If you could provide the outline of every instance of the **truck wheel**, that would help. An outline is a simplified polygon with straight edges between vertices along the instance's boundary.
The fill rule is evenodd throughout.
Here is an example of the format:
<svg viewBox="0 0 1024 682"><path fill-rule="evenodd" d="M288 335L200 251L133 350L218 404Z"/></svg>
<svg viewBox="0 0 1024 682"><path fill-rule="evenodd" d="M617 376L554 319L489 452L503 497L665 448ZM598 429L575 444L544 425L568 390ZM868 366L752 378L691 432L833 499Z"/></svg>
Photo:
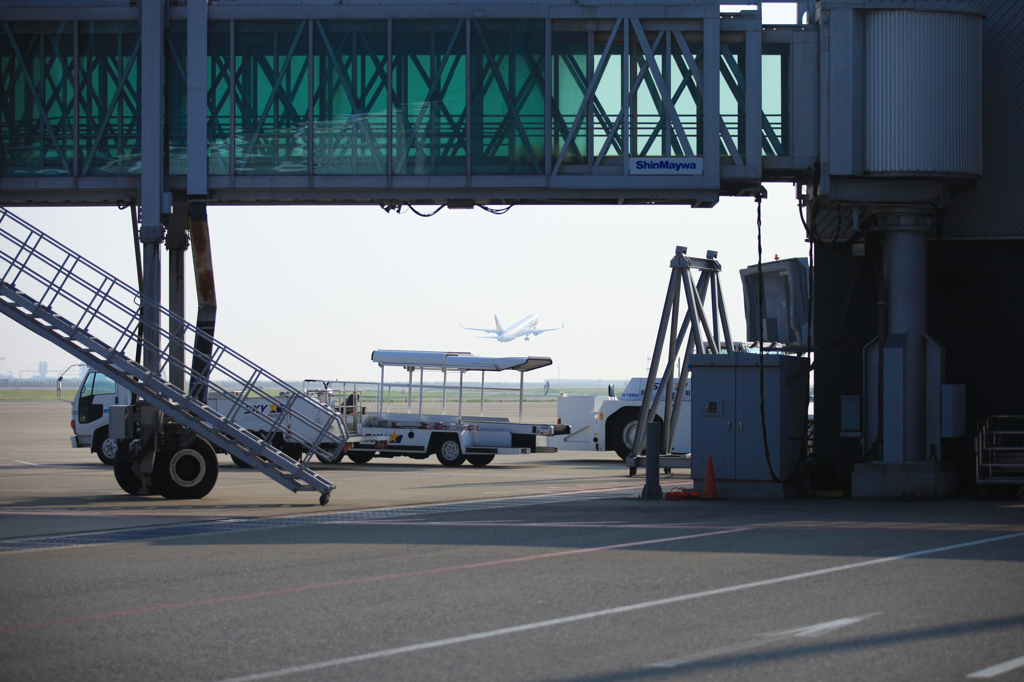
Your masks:
<svg viewBox="0 0 1024 682"><path fill-rule="evenodd" d="M459 442L456 438L450 437L442 441L436 455L437 458L442 465L450 467L456 467L462 465L467 458L462 454Z"/></svg>
<svg viewBox="0 0 1024 682"><path fill-rule="evenodd" d="M118 456L119 444L115 439L105 438L101 443L99 451L96 453L100 461L109 466L113 466Z"/></svg>
<svg viewBox="0 0 1024 682"><path fill-rule="evenodd" d="M373 459L374 455L372 452L354 452L350 450L347 454L351 461L358 464L363 464L367 463Z"/></svg>
<svg viewBox="0 0 1024 682"><path fill-rule="evenodd" d="M199 499L206 496L214 487L218 474L217 458L212 450L203 440L197 439L187 448L157 452L153 475L154 483L162 496L169 499Z"/></svg>
<svg viewBox="0 0 1024 682"><path fill-rule="evenodd" d="M479 467L486 466L494 460L495 455L472 455L467 457L467 459L471 465Z"/></svg>
<svg viewBox="0 0 1024 682"><path fill-rule="evenodd" d="M321 462L325 464L334 464L340 462L344 455L339 455L337 459L333 459L331 454L335 446L331 444L325 444L319 448L329 454L323 454L319 451L314 451L316 458Z"/></svg>
<svg viewBox="0 0 1024 682"><path fill-rule="evenodd" d="M249 469L253 468L252 466L243 460L232 454L230 457L233 463L239 468L245 469Z"/></svg>
<svg viewBox="0 0 1024 682"><path fill-rule="evenodd" d="M137 473L133 470L133 462L125 457L117 456L112 464L116 481L123 491L131 495L139 495L142 488L143 481L141 475Z"/></svg>
<svg viewBox="0 0 1024 682"><path fill-rule="evenodd" d="M631 454L638 426L640 410L634 407L620 410L613 414L606 427L606 445L608 450L614 450L623 461ZM659 423L663 421L660 416L655 415L655 421Z"/></svg>
<svg viewBox="0 0 1024 682"><path fill-rule="evenodd" d="M92 443L92 450L97 456L100 461L112 467L117 457L119 448L117 441L109 438L109 432L107 427L102 427L93 434Z"/></svg>

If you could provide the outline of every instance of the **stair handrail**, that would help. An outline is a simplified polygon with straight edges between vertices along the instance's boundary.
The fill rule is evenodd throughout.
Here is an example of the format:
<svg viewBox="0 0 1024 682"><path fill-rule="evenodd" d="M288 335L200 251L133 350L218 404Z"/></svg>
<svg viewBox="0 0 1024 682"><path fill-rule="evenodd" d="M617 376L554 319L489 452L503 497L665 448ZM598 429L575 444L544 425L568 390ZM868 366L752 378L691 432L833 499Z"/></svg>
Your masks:
<svg viewBox="0 0 1024 682"><path fill-rule="evenodd" d="M269 392L278 391L294 397L293 402L308 402L323 414L324 406L306 395L300 389L277 377L161 305L143 297L130 285L70 249L5 208L0 207L0 245L8 242L16 253L12 255L4 248L0 248L0 265L7 263L1 282L15 289L21 284L32 283L44 292L36 302L71 323L77 331L90 336L91 331L102 325L117 333L118 339L110 347L112 357L94 357L97 364L120 362L118 366L140 384L162 377L170 366L179 366L188 373L189 362L179 362L171 354L169 329L177 327L187 333L184 339L173 339L189 355L197 351L187 338L204 338L211 343L209 376L200 380L207 388L232 399L232 410L245 409L245 397L258 397L275 403L279 399ZM143 301L149 302L172 323L160 328L158 347L143 338L143 347L155 352L159 369L156 374L146 371L128 357L127 348L136 339ZM329 432L332 424L338 428L338 435L333 434L331 451L309 441L301 433L293 432L296 439L308 448L308 454L297 464L304 468L317 451L329 458L336 457L348 438L348 432L341 417L332 410L326 428L297 411L293 411L292 418L322 434ZM273 427L276 418L253 412L258 421ZM88 302L73 290L76 286L93 296ZM90 275L102 278L99 285L90 279ZM67 315L69 307L81 316ZM239 365L238 369L228 366L226 361ZM123 298L130 298L132 305L124 303ZM25 295L32 297L33 292L25 290ZM116 289L124 296L113 295ZM93 338L102 339L98 332ZM232 382L242 389L234 389Z"/></svg>

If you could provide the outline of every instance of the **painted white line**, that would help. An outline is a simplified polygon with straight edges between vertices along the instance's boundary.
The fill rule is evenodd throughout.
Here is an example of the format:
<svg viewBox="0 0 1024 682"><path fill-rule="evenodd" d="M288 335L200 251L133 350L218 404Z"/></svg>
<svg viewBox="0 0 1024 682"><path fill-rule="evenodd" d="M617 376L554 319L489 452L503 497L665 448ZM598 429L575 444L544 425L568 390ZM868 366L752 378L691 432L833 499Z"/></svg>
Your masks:
<svg viewBox="0 0 1024 682"><path fill-rule="evenodd" d="M1000 541L1024 537L1022 532L864 561L774 578L632 604L487 631L339 658L226 679L219 682L246 682L284 676L459 644L568 624L713 596L831 574L837 572L887 563L904 559L944 552Z"/></svg>
<svg viewBox="0 0 1024 682"><path fill-rule="evenodd" d="M1002 674L1019 668L1024 667L1024 655L1017 658L968 674L966 678L992 678Z"/></svg>
<svg viewBox="0 0 1024 682"><path fill-rule="evenodd" d="M844 618L822 623L808 627L798 628L771 634L780 636L815 637L839 628L856 623L873 616L881 614L881 611L857 617Z"/></svg>
<svg viewBox="0 0 1024 682"><path fill-rule="evenodd" d="M35 463L19 460L12 460L15 462L21 464L32 466L42 466L40 465Z"/></svg>
<svg viewBox="0 0 1024 682"><path fill-rule="evenodd" d="M650 664L644 667L650 668L667 669L680 667L695 662L712 658L733 654L744 650L758 647L790 637L813 637L862 621L881 612L855 617L844 618L809 626L771 633L762 633L755 639L686 656Z"/></svg>

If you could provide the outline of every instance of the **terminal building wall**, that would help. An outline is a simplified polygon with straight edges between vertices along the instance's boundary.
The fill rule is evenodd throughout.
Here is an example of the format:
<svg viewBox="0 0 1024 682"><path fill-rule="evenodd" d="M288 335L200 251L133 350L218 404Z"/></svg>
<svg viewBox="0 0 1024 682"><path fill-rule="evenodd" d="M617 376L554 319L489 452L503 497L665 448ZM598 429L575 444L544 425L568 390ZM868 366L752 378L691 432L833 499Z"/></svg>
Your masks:
<svg viewBox="0 0 1024 682"><path fill-rule="evenodd" d="M966 3L984 8L988 15L983 23L982 80L983 175L977 183L948 186L943 210L928 252L928 327L930 335L946 347L946 383L966 384L966 437L944 440L944 456L952 460L957 468L960 494L973 494L975 485L973 439L979 421L991 414L1024 414L1024 359L1015 344L1024 334L1024 212L1019 208L1024 199L1024 166L1020 162L1020 150L1024 148L1024 132L1019 113L1024 103L1024 41L1020 41L1020 26L1024 24L1024 3L1007 0L972 0ZM840 436L840 395L863 396L863 348L878 332L878 289L870 262L880 253L880 235L869 235L865 256L855 258L850 247L816 248L814 343L826 344L839 333L836 343L816 358L815 385L816 450L833 471L838 484L848 486L853 465L865 452L859 438ZM859 261L863 261L853 289L845 324L842 319L843 304Z"/></svg>

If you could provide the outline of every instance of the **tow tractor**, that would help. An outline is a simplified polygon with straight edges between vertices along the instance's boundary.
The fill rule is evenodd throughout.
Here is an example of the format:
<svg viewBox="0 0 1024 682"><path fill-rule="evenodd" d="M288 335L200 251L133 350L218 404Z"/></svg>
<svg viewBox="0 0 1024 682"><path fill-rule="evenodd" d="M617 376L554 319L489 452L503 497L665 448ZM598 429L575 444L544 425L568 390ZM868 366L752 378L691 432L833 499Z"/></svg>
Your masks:
<svg viewBox="0 0 1024 682"><path fill-rule="evenodd" d="M523 422L524 376L527 372L551 365L551 359L544 357L483 357L461 352L441 352L377 350L371 356L381 369L380 384L348 382L323 382L322 387L307 382L307 394L323 402L336 403L334 407L344 415L347 422L357 426L354 432L363 437L345 453L355 463L365 463L376 457L406 456L424 460L433 454L443 466L456 467L467 461L473 466L487 466L498 455L516 455L557 452L557 448L539 444L539 438L561 436L571 433L570 424L536 424ZM486 387L486 374L503 371L519 371L518 407L520 420L514 423L510 418L483 416L486 390L508 392L508 388ZM479 416L470 416L464 413L470 392L476 394L477 387L465 385L466 374L480 372ZM386 368L403 368L408 374L407 384L386 383ZM392 411L391 394L394 389L405 391L405 412ZM440 397L441 413L424 413L424 395ZM361 403L364 395L376 393L376 409L369 414ZM441 385L425 383L425 372L441 373ZM457 395L455 414L448 414L449 397ZM457 373L459 384L449 384L449 377ZM418 371L418 385L414 379Z"/></svg>
<svg viewBox="0 0 1024 682"><path fill-rule="evenodd" d="M557 412L559 421L576 425L572 434L548 440L565 450L614 451L623 461L629 457L634 444L648 379L644 377L635 377L629 380L619 396L583 395L563 395L558 397ZM680 415L670 452L679 455L683 461L682 466L687 468L691 450L690 441L690 384L687 380L682 399L686 405ZM660 406L653 419L658 423L664 420L664 406ZM673 384L673 402L679 383L676 379ZM658 392L660 379L654 382L654 394Z"/></svg>

